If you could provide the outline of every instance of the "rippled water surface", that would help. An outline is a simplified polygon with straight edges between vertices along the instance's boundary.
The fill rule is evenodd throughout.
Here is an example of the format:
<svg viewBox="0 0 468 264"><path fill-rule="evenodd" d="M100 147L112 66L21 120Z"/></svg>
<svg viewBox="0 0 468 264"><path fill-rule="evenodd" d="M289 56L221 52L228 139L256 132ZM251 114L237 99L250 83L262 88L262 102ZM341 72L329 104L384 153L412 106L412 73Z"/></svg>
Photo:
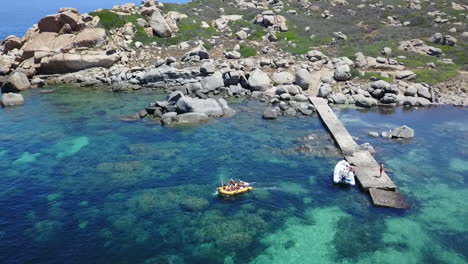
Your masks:
<svg viewBox="0 0 468 264"><path fill-rule="evenodd" d="M38 88L25 93L26 104L22 107L0 109L0 256L3 263L310 263L466 263L468 259L468 208L465 201L468 196L468 109L445 107L404 111L400 109L362 112L352 109L340 109L337 114L360 143L369 142L377 149L376 159L384 162L391 176L410 201L412 208L407 211L372 208L366 195L357 188L340 188L331 184L331 170L340 158L317 116L305 118L283 118L273 121L261 120L261 113L266 106L262 103L239 99L229 103L239 112L234 118L215 120L203 126L176 128L163 127L150 121L126 122L121 120L122 115L134 113L150 102L165 97L152 93L119 94L96 89L57 88L53 93L42 93ZM223 199L215 195L215 186L231 178L240 178L253 183L255 190L238 198ZM367 137L368 130L383 131L403 124L416 128L416 139L404 142ZM312 154L297 151L304 137L311 134L314 139L306 143L313 146Z"/></svg>

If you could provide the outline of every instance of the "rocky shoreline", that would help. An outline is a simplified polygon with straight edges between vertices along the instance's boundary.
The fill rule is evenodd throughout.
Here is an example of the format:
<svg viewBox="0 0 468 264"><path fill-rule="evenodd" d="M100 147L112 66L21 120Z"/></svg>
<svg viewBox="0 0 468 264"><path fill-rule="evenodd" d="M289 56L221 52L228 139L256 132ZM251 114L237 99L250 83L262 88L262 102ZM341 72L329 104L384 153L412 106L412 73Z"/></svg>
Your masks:
<svg viewBox="0 0 468 264"><path fill-rule="evenodd" d="M281 115L292 116L313 114L315 110L307 98L314 96L326 98L330 104L349 104L361 107L388 106L423 107L435 105L468 106L467 75L463 74L451 81L434 85L414 81L417 74L393 57L391 48L385 46L381 51L382 57L365 56L361 51L351 58L326 56L321 50L311 48L305 55L294 55L277 48L277 32L288 32L287 18L277 14L278 5L272 4L259 11L250 23L263 27L266 33L261 40L248 40L252 30L245 27L237 32L231 32L230 26L232 22L242 19L242 15L224 15L224 9L219 8L219 18L201 23L201 27L212 30L220 34L209 39L183 41L176 45L162 47L155 42L144 44L135 40L141 28L148 37L157 36L162 40L177 37L178 24L188 16L175 11L166 11L163 4L151 0L142 2L140 6L129 4L115 7L111 10L101 10L88 14L80 14L74 8L61 8L57 14L44 17L21 38L10 36L2 42L0 49L0 84L3 95L2 106L22 105L24 100L20 93L29 88L60 84L71 84L79 86L107 86L115 92L138 90L144 88L161 88L171 93L166 101L152 103L133 117L140 118L151 116L166 125L174 123L199 123L213 117L229 117L235 113L222 98L249 96L271 103L263 114L264 118L273 119ZM399 42L398 50L437 57L442 65L454 63L445 57L442 50L417 39ZM105 30L98 12L107 12L120 16L138 15L137 24L127 23L116 29ZM430 38L433 43L450 46L457 45L457 38L437 33ZM260 54L246 58L241 53L246 44L261 50ZM372 71L380 72L380 76L373 76L367 80L359 78ZM333 41L346 40L347 36L335 31ZM207 43L215 48L207 49Z"/></svg>

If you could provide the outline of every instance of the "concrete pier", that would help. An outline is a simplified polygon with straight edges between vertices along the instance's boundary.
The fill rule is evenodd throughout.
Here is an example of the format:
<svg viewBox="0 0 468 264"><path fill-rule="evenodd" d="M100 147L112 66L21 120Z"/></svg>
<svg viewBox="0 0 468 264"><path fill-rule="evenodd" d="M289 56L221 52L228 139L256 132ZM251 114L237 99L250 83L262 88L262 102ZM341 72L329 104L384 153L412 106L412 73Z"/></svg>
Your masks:
<svg viewBox="0 0 468 264"><path fill-rule="evenodd" d="M318 97L309 97L310 102L315 106L319 115L333 137L335 141L342 151L344 158L355 168L355 175L359 183L364 190L369 192L374 205L377 206L395 208L408 208L407 202L403 195L396 191L396 186L385 171L380 178L380 168L378 163L368 151L359 150L357 144L329 106L326 100Z"/></svg>

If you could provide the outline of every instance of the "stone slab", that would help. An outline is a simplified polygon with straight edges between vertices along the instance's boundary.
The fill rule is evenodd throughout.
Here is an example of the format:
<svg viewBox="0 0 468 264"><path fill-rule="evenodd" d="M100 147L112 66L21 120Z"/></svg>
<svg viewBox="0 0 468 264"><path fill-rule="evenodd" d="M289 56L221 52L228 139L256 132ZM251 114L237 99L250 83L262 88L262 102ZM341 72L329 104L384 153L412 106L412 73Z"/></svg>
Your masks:
<svg viewBox="0 0 468 264"><path fill-rule="evenodd" d="M389 191L372 188L369 189L369 190L373 203L375 206L391 208L406 209L410 208L409 207L407 200L401 193L393 191Z"/></svg>
<svg viewBox="0 0 468 264"><path fill-rule="evenodd" d="M384 171L380 177L380 167L378 163L368 151L358 151L350 155L345 155L345 159L353 166L356 172L356 177L363 189L368 190L371 188L375 188L385 190L394 191L396 190L396 186L390 178Z"/></svg>
<svg viewBox="0 0 468 264"><path fill-rule="evenodd" d="M345 153L353 153L357 146L357 145L351 136L341 122L336 116L329 106L326 100L321 98L315 97L310 97L309 99L316 108L321 118L339 146L341 150Z"/></svg>

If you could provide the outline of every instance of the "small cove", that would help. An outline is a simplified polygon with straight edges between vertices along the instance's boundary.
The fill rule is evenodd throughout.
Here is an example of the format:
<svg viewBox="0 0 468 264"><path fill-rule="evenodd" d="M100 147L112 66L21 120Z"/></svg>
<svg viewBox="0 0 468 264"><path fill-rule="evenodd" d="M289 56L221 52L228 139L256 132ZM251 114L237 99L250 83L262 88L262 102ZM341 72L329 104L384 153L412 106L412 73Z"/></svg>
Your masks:
<svg viewBox="0 0 468 264"><path fill-rule="evenodd" d="M407 211L391 210L371 207L368 198L359 189L339 188L331 184L331 170L341 156L324 152L320 155L305 155L297 151L303 137L312 134L324 141L316 148L335 146L317 116L266 121L260 118L266 104L246 99L228 102L239 113L233 118L210 121L207 125L181 128L163 127L150 121L124 122L119 117L136 112L148 103L165 97L153 92L117 93L91 88L55 87L54 93L42 94L38 88L26 92L27 103L22 107L0 109L0 207L4 210L0 216L0 253L6 263L307 263L314 259L318 263L416 263L421 262L464 263L468 260L467 213L463 198L468 196L467 174L467 108L437 107L407 111L399 108L389 111L362 111L351 108L337 111L339 117L359 143L369 142L377 149L376 158L384 162L396 184L409 198L412 208ZM221 199L214 194L216 185L231 178L241 178L254 183L255 191L234 199ZM408 142L398 142L367 137L371 129L380 132L403 124L415 128L416 138Z"/></svg>

